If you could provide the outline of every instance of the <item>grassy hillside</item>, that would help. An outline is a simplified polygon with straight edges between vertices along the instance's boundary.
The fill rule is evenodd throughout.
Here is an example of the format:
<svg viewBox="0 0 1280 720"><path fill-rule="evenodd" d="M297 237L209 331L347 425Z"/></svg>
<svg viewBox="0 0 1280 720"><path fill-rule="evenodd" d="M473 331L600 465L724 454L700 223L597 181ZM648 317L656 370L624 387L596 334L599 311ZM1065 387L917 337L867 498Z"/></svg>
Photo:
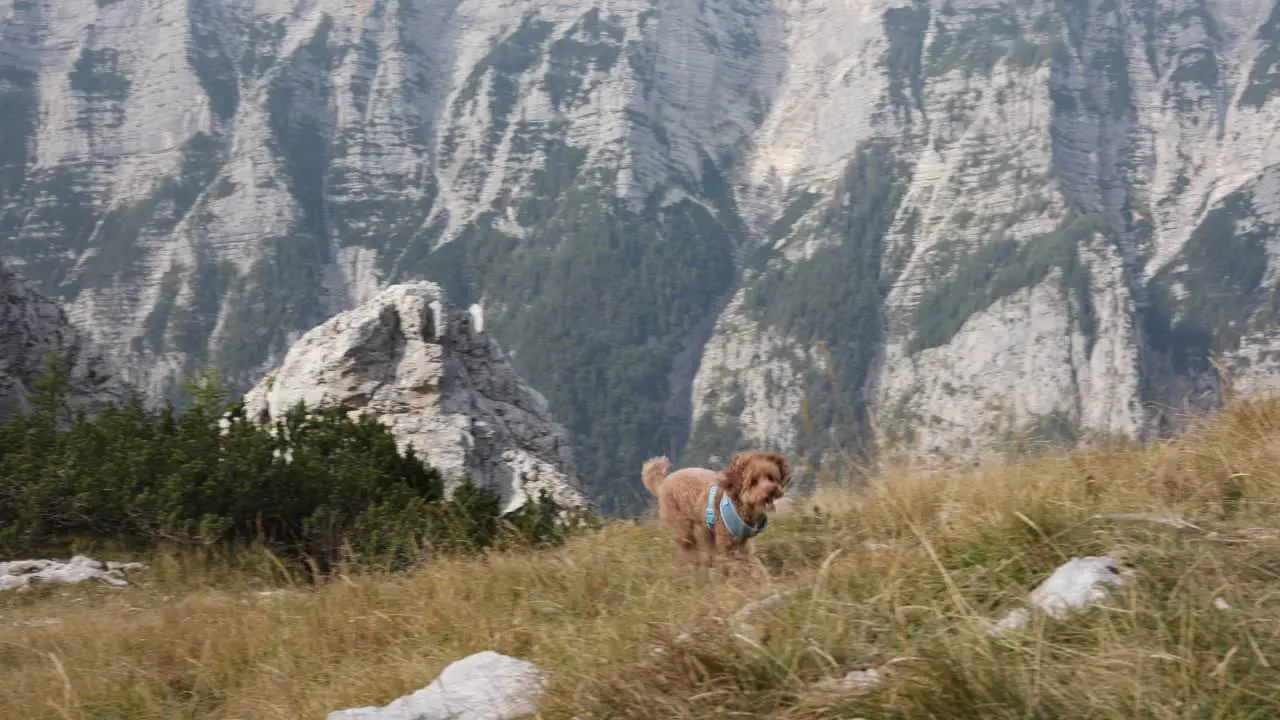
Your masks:
<svg viewBox="0 0 1280 720"><path fill-rule="evenodd" d="M778 519L756 545L772 579L720 573L700 578L678 561L667 537L652 522L608 524L553 550L493 552L481 558L443 559L406 575L342 577L320 588L286 587L284 594L260 595L266 583L288 583L266 558L259 568L164 555L130 588L80 587L0 594L0 715L25 718L322 718L328 710L387 701L427 684L446 664L471 652L489 648L539 663L554 675L541 709L543 718L1276 718L1280 709L1280 401L1238 402L1201 430L1145 450L1117 447L984 467L945 477L891 471L860 491L827 488ZM982 632L1059 564L1072 556L1122 552L1135 580L1107 606L995 639ZM861 697L823 687L822 681L871 665L887 672L887 681ZM736 636L728 619L750 601L794 587L787 601L757 613L752 630ZM1089 520L1107 512L1152 512L1185 517L1198 529L1180 530L1153 523ZM60 625L14 626L14 621L60 618Z"/></svg>

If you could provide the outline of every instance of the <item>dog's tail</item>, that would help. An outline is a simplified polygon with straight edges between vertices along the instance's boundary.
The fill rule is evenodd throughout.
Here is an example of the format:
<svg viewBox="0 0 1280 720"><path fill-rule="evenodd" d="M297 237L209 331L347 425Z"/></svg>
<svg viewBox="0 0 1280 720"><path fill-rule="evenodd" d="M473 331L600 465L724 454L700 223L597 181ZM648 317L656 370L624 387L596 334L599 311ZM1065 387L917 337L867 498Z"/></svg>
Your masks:
<svg viewBox="0 0 1280 720"><path fill-rule="evenodd" d="M656 496L661 482L670 474L671 468L671 462L664 456L651 458L643 464L642 471L642 479L644 484L649 491Z"/></svg>

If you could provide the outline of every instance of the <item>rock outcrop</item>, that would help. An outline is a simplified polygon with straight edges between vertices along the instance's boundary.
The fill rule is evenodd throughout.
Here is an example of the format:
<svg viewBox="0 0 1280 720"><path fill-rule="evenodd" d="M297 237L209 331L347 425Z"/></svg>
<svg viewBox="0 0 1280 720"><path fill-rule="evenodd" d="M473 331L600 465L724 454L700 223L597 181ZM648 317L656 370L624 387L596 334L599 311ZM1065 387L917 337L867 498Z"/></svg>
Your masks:
<svg viewBox="0 0 1280 720"><path fill-rule="evenodd" d="M128 392L111 363L69 322L66 314L58 304L34 290L22 278L0 266L0 404L0 423L13 415L32 411L37 382L51 369L50 360L67 376L63 399L67 411L73 414L79 411L91 412L127 399Z"/></svg>
<svg viewBox="0 0 1280 720"><path fill-rule="evenodd" d="M477 485L499 491L507 513L547 490L562 508L583 506L566 431L550 416L545 399L519 377L495 341L483 332L483 314L478 304L464 310L452 310L438 285L421 282L389 287L355 309L341 313L306 333L287 353L282 364L246 395L244 410L249 418L267 422L300 403L308 407L343 405L374 416L389 427L398 440L440 471L450 487L470 476Z"/></svg>

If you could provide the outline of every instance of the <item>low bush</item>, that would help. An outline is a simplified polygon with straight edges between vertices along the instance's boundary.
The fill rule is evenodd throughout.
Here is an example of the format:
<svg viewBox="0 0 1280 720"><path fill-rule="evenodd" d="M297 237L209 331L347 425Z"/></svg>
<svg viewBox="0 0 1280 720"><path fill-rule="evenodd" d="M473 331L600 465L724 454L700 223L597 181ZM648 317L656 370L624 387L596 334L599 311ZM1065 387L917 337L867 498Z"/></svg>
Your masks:
<svg viewBox="0 0 1280 720"><path fill-rule="evenodd" d="M211 381L193 385L190 408L149 410L136 398L92 416L67 416L60 392L65 384L54 376L42 387L35 412L19 416L0 429L0 550L11 553L65 549L106 542L138 551L164 543L192 546L260 544L286 559L301 561L322 572L342 563L400 568L432 552L466 552L510 541L537 545L558 542L566 530L553 503L546 497L502 519L498 495L466 481L447 498L441 475L408 450L401 452L389 430L377 421L340 406L310 411L299 405L268 426L233 416L225 392Z"/></svg>

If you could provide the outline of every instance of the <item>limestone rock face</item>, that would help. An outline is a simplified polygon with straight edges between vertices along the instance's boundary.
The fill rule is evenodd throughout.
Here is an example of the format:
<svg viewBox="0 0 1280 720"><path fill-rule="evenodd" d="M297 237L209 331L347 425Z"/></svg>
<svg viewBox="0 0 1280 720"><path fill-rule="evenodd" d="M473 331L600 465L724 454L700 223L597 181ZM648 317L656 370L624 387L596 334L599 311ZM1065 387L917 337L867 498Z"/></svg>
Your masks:
<svg viewBox="0 0 1280 720"><path fill-rule="evenodd" d="M695 463L747 446L785 449L814 465L864 446L923 460L970 462L1029 431L1071 439L1164 432L1168 418L1216 404L1224 369L1239 390L1280 389L1280 4L1275 0L414 0L0 0L0 258L66 308L75 325L121 358L116 365L152 399L175 398L182 378L210 360L236 391L251 387L307 329L397 283L435 280L460 308L483 304L485 325L572 433L584 484L594 499L626 511L653 502L634 477L645 458L662 452Z"/></svg>
<svg viewBox="0 0 1280 720"><path fill-rule="evenodd" d="M127 390L113 367L69 321L66 314L58 304L34 290L14 273L0 266L0 421L31 410L36 381L45 374L49 359L55 359L68 374L65 399L66 407L72 414L78 411L94 412L110 403L119 403L127 398Z"/></svg>
<svg viewBox="0 0 1280 720"><path fill-rule="evenodd" d="M506 512L514 511L545 488L562 507L583 506L567 435L549 413L545 399L519 377L497 344L478 327L483 321L478 304L462 312L451 308L440 288L431 282L393 285L357 307L341 313L306 333L287 353L282 364L244 397L247 416L263 422L279 416L299 403L314 408L341 404L374 416L389 427L398 440L442 473L450 487L469 475L477 485L500 491Z"/></svg>

